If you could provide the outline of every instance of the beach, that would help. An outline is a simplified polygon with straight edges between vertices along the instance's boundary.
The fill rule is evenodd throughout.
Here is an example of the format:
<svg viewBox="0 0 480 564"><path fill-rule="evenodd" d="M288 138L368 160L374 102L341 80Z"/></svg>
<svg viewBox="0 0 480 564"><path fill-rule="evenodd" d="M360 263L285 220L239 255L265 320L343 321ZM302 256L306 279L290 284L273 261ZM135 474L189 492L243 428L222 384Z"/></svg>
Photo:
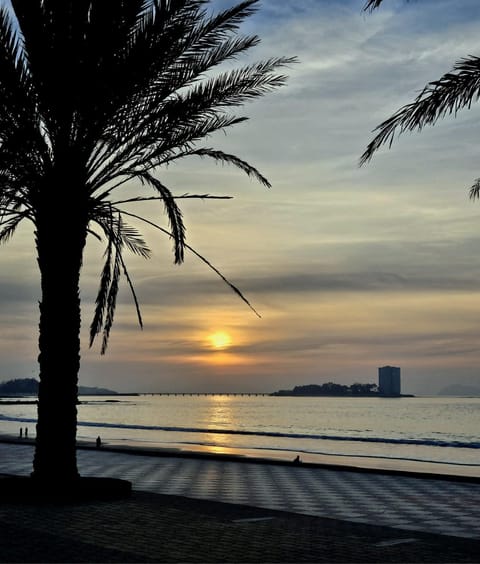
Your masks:
<svg viewBox="0 0 480 564"><path fill-rule="evenodd" d="M331 466L336 467L355 468L361 470L378 470L390 472L400 472L452 476L480 479L480 465L453 465L449 463L442 463L425 461L405 460L386 458L370 458L338 455L301 453L300 459L302 463L310 466L327 467ZM264 449L243 449L202 445L168 444L148 442L148 446L143 442L121 440L121 441L110 440L103 443L103 448L112 451L159 456L166 456L171 455L193 457L210 457L222 459L262 461L269 461L289 464L295 458L287 458L284 451ZM88 447L93 446L93 441L79 441L80 446L84 445ZM3 440L10 438L4 436Z"/></svg>
<svg viewBox="0 0 480 564"><path fill-rule="evenodd" d="M97 562L478 562L480 547L480 483L473 478L421 477L417 474L362 471L352 468L324 467L265 460L259 461L214 455L190 456L158 451L157 456L138 450L109 452L84 443L78 452L79 466L82 475L121 477L132 481L134 492L129 500L63 505L0 504L3 561ZM0 442L1 473L27 475L31 466L32 444L18 444Z"/></svg>
<svg viewBox="0 0 480 564"><path fill-rule="evenodd" d="M305 463L328 464L458 475L480 476L480 439L478 435L478 414L480 410L480 398L408 398L392 399L370 398L303 398L255 397L228 395L188 395L168 396L146 394L135 396L84 396L80 398L77 435L79 442L94 443L99 435L103 443L120 448L139 448L149 451L162 450L186 453L193 452L290 461L299 456ZM36 405L0 405L0 434L19 437L19 430L28 428L30 438L35 437Z"/></svg>
<svg viewBox="0 0 480 564"><path fill-rule="evenodd" d="M354 403L320 399L277 403L278 398L178 397L141 396L133 398L83 398L79 407L78 464L80 475L130 480L134 491L129 499L58 507L0 503L3 561L102 562L477 562L480 551L480 481L476 429L465 424L478 407L478 399L427 399L389 404L391 420L370 414L369 406L380 407L375 413L381 414L384 404ZM2 406L0 426L0 474L26 476L30 474L35 437L33 405ZM429 407L429 413L452 417L461 409L465 417L445 435L437 419L415 426L415 434L407 435L411 421L400 422L419 407ZM330 420L330 428L322 428L325 416ZM385 424L383 436L377 431ZM24 430L20 439L18 426ZM100 448L95 443L101 435Z"/></svg>

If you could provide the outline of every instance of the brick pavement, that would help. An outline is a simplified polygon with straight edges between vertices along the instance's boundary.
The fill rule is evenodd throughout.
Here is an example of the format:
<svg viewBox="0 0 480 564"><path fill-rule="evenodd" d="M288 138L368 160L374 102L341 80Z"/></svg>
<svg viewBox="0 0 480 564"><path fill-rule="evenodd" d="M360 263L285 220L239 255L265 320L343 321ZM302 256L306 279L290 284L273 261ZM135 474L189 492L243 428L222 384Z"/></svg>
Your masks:
<svg viewBox="0 0 480 564"><path fill-rule="evenodd" d="M468 538L468 529L479 525L472 521L478 508L475 498L479 484L463 484L417 479L423 485L412 493L410 478L399 488L398 477L379 475L386 491L389 484L396 482L398 487L389 498L390 509L395 505L395 496L407 496L400 501L414 506L400 509L415 514L415 506L419 504L421 513L428 509L428 498L419 497L421 489L429 495L436 491L444 497L431 497L430 517L434 521L441 501L444 520L452 513L452 520L461 523L467 535L464 539L450 533L438 535L400 523L395 527L377 526L384 521L378 513L370 516L370 522L353 522L348 519L347 504L367 505L357 496L342 505L342 519L334 519L334 504L322 504L321 487L335 493L340 504L344 473L325 470L305 474L306 468L283 467L278 475L271 466L209 460L179 459L174 457L158 458L91 451L78 453L83 473L131 478L135 487L140 485L146 491L135 491L129 499L64 505L45 505L0 503L0 562L450 562L480 562L480 538ZM31 446L0 445L0 472L27 469L31 458ZM301 510L303 502L318 498L323 515L309 515L291 512ZM242 505L220 502L217 498L232 492L244 501ZM367 474L368 487L365 491L374 507L376 482ZM268 507L268 497L276 497L269 480L277 476L276 486L286 489ZM346 481L348 493L357 495L358 483L350 480L359 475L354 471ZM166 495L153 492L163 484L164 488L181 495ZM312 476L321 476L317 490L312 489ZM302 483L308 483L310 488L301 493ZM288 497L288 485L292 484L292 498ZM330 472L330 483L324 479L325 472ZM254 491L249 496L243 487ZM463 503L466 509L463 515L460 510Z"/></svg>
<svg viewBox="0 0 480 564"><path fill-rule="evenodd" d="M385 473L350 471L321 467L294 466L290 464L263 464L216 459L212 457L198 458L167 456L146 456L135 449L136 455L119 452L109 452L91 449L78 451L78 464L82 476L114 477L130 480L136 490L246 505L367 524L380 524L401 529L480 539L480 482L468 483L420 478L408 474L396 475ZM0 472L29 475L34 448L27 444L17 445L0 443Z"/></svg>
<svg viewBox="0 0 480 564"><path fill-rule="evenodd" d="M479 562L480 542L472 540L393 529L229 504L135 491L130 498L124 500L81 503L65 505L0 504L0 561L7 562L264 562L430 562L444 563Z"/></svg>

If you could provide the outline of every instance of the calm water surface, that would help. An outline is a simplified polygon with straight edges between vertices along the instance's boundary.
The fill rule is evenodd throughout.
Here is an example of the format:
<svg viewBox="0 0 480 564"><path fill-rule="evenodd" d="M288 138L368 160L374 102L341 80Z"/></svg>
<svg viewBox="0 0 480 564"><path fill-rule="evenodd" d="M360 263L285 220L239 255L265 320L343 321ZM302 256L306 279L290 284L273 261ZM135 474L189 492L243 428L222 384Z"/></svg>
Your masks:
<svg viewBox="0 0 480 564"><path fill-rule="evenodd" d="M142 395L134 396L102 398L82 397L78 412L78 439L92 440L99 434L104 442L131 443L169 448L199 448L216 452L252 451L260 456L268 451L275 451L288 460L296 454L329 455L399 460L416 460L442 462L454 465L480 465L480 398L466 398L424 397L391 399L387 398L305 398L258 396L167 396ZM30 425L30 435L34 433L36 406L0 406L0 433L18 434L20 426Z"/></svg>

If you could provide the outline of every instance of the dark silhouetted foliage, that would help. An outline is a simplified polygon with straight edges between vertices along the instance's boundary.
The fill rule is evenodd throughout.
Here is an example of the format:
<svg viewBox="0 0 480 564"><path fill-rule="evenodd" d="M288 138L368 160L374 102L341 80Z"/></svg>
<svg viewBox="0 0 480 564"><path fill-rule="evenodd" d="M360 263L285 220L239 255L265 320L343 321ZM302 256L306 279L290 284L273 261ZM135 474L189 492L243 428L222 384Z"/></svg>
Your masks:
<svg viewBox="0 0 480 564"><path fill-rule="evenodd" d="M407 131L421 131L425 126L434 125L439 120L449 115L456 115L459 110L469 107L480 98L480 57L470 55L461 59L454 64L452 69L437 80L428 83L414 100L400 109L374 129L375 136L360 158L360 165L367 163L378 149L385 145L390 148L397 136ZM470 189L470 198L474 200L480 198L480 178L476 178ZM365 6L365 10L373 11L382 4L384 0L369 0Z"/></svg>
<svg viewBox="0 0 480 564"><path fill-rule="evenodd" d="M41 285L39 337L39 395L34 477L55 483L79 478L75 459L77 384L80 361L80 337L81 317L79 280L88 235L105 242L105 257L90 335L90 345L98 334L102 334L102 353L106 348L113 322L120 280L123 276L131 290L140 326L142 322L139 305L125 259L125 250L148 259L151 251L131 219L155 227L172 240L174 263L182 263L186 248L184 219L178 201L182 198L208 198L212 196L183 194L177 198L159 177L161 168L187 157L201 157L232 165L267 187L270 183L255 167L238 157L203 144L206 137L247 120L232 110L283 85L286 77L276 71L293 60L279 57L229 70L215 71L222 63L230 64L260 41L257 36L240 34L239 25L256 10L257 0L246 0L216 14L209 14L204 0L11 0L13 13L4 3L0 9L0 241L8 241L24 218L33 222ZM129 210L136 204L147 200L164 211L168 224L164 227ZM136 187L150 188L152 196L121 194L125 186Z"/></svg>
<svg viewBox="0 0 480 564"><path fill-rule="evenodd" d="M356 383L349 386L330 382L322 384L315 384L296 386L291 390L281 390L272 394L276 396L369 396L378 395L378 386L375 384L362 384Z"/></svg>

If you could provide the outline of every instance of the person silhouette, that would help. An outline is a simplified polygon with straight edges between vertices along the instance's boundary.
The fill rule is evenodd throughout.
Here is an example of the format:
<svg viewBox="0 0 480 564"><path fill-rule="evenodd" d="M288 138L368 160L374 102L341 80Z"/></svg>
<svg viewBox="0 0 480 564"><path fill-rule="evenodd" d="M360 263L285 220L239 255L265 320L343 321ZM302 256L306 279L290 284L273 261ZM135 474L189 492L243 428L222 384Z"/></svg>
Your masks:
<svg viewBox="0 0 480 564"><path fill-rule="evenodd" d="M101 439L99 435L96 440L96 448L100 448L101 446Z"/></svg>

